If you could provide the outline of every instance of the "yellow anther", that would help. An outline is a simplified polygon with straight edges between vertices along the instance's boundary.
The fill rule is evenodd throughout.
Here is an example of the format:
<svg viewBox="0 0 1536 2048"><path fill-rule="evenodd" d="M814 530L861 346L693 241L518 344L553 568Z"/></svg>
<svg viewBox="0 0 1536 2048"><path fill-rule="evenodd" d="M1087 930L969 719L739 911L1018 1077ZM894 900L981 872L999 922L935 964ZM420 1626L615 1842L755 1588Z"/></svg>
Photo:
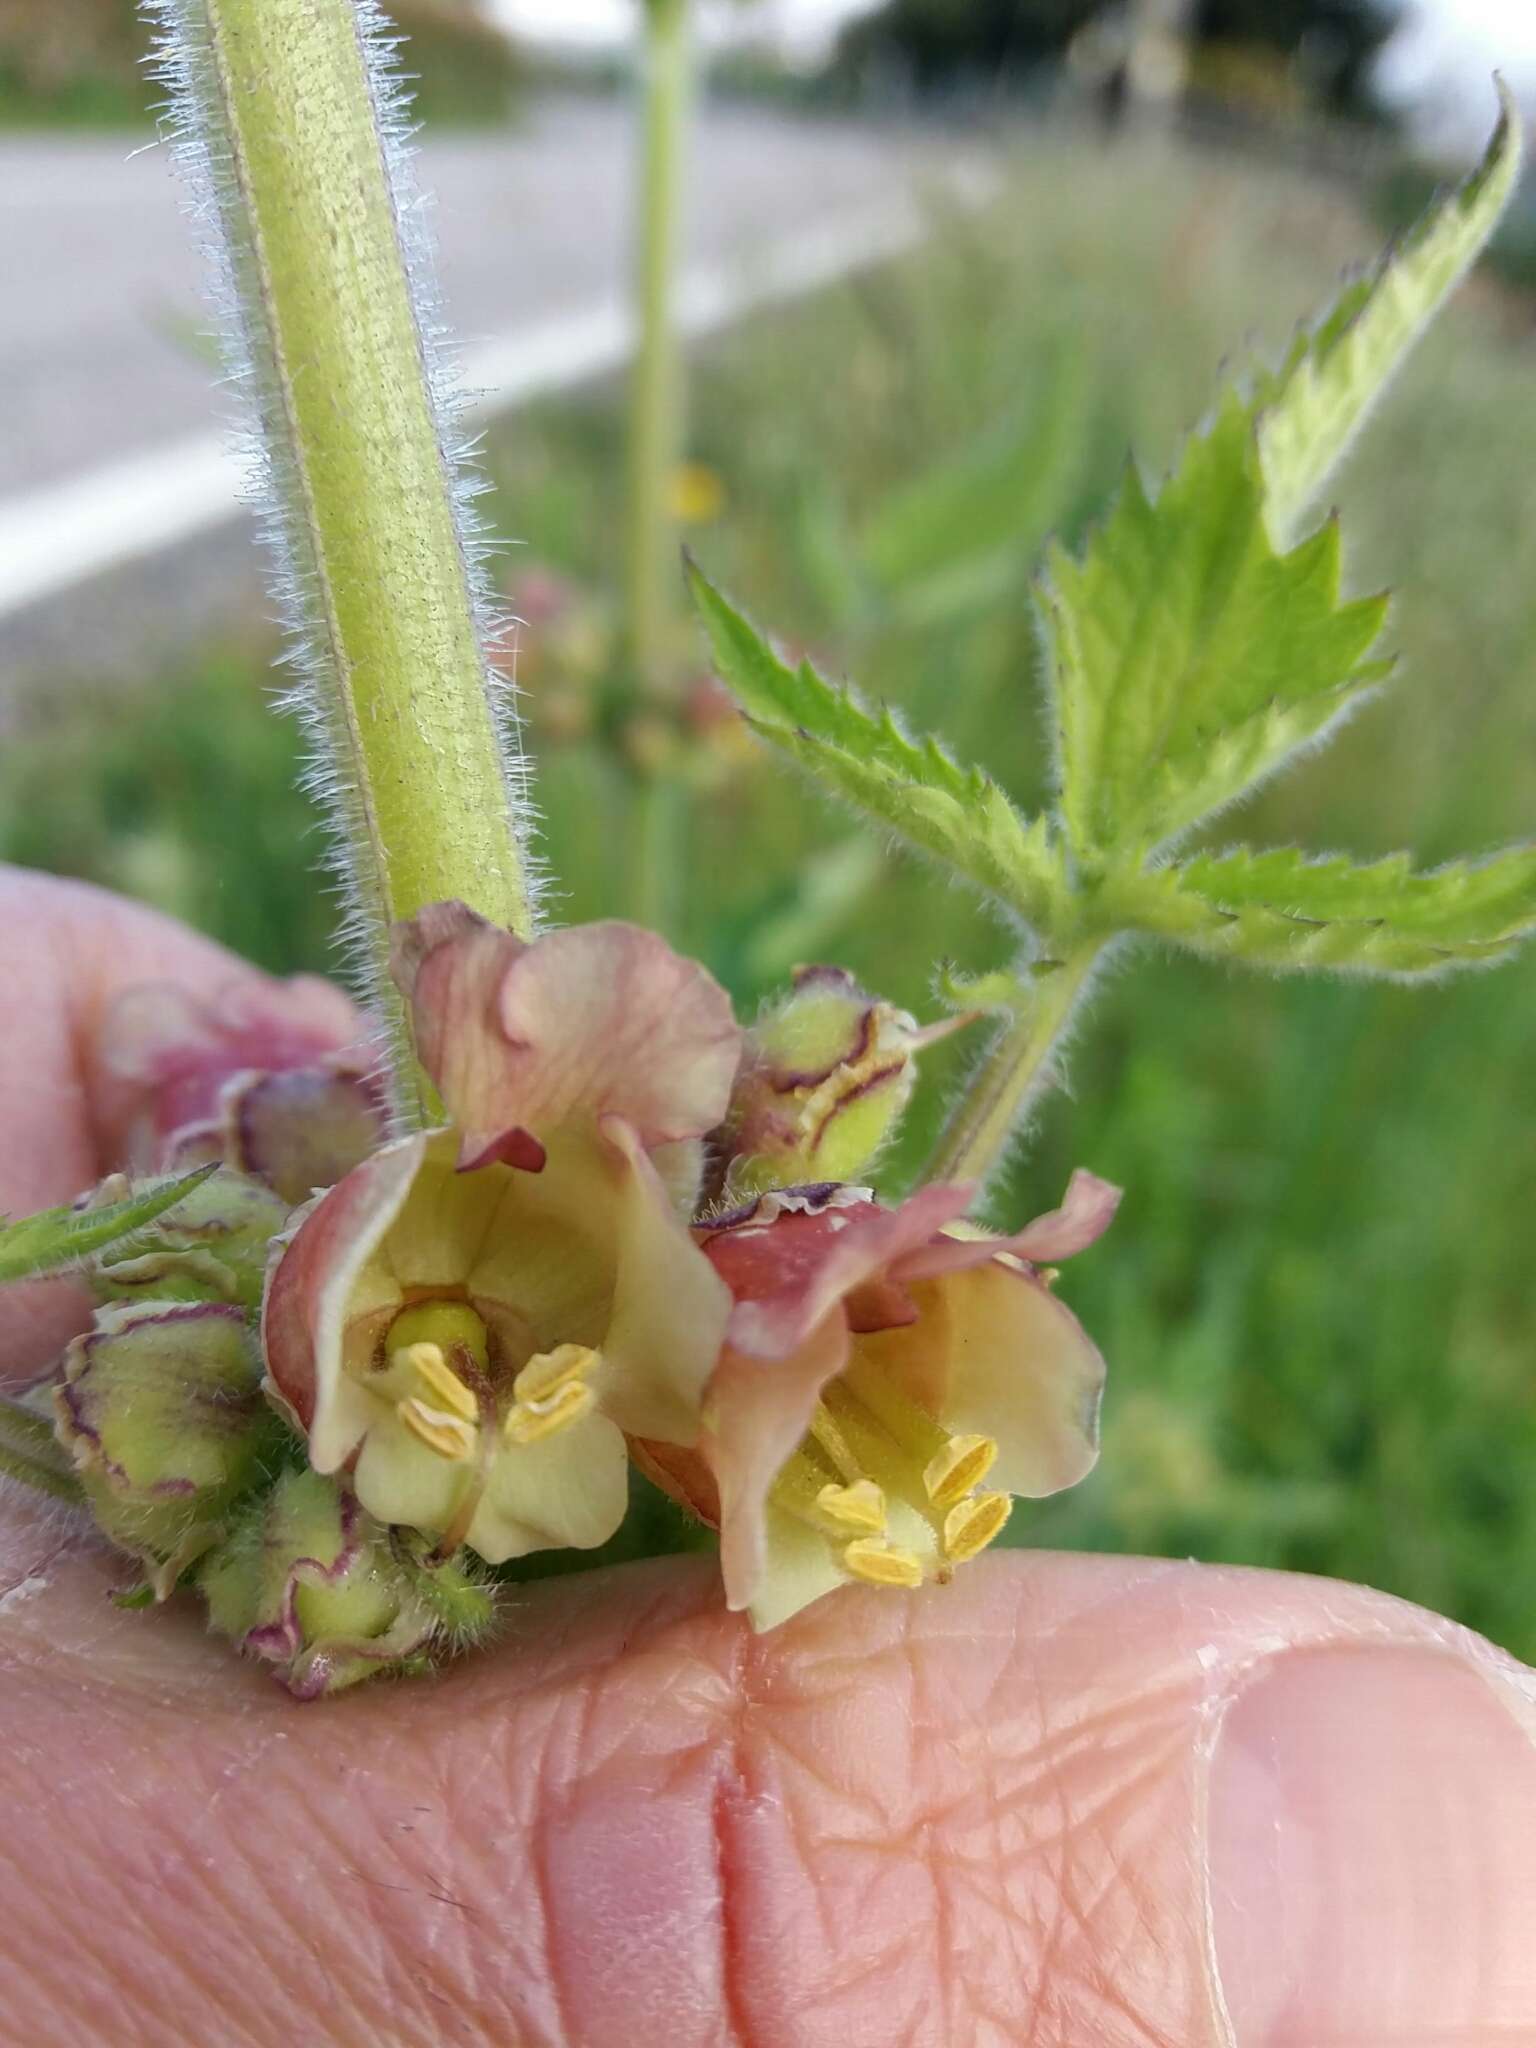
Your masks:
<svg viewBox="0 0 1536 2048"><path fill-rule="evenodd" d="M962 1563L976 1556L994 1540L1008 1521L1012 1506L1011 1497L1002 1493L982 1493L962 1501L946 1515L943 1534L943 1545L946 1557L954 1563Z"/></svg>
<svg viewBox="0 0 1536 2048"><path fill-rule="evenodd" d="M985 1477L998 1456L998 1444L991 1438L979 1435L965 1435L950 1438L943 1449L929 1462L924 1472L924 1484L929 1498L935 1507L946 1511L961 1502Z"/></svg>
<svg viewBox="0 0 1536 2048"><path fill-rule="evenodd" d="M417 1341L391 1352L389 1358L390 1371L407 1375L423 1387L432 1404L468 1422L478 1420L478 1404L473 1393L447 1363L440 1345L429 1341Z"/></svg>
<svg viewBox="0 0 1536 2048"><path fill-rule="evenodd" d="M866 1479L849 1486L830 1483L822 1487L816 1498L816 1508L838 1533L850 1531L876 1536L883 1534L886 1526L886 1501L882 1489L872 1481Z"/></svg>
<svg viewBox="0 0 1536 2048"><path fill-rule="evenodd" d="M564 1387L580 1381L598 1361L599 1355L594 1349L566 1342L548 1353L540 1353L531 1358L517 1375L513 1383L513 1394L518 1403L537 1409Z"/></svg>
<svg viewBox="0 0 1536 2048"><path fill-rule="evenodd" d="M400 1401L394 1410L401 1423L431 1451L451 1462L466 1462L474 1456L478 1433L474 1425L454 1416L431 1408L419 1400L413 1398Z"/></svg>
<svg viewBox="0 0 1536 2048"><path fill-rule="evenodd" d="M914 1589L923 1585L924 1573L922 1562L915 1553L874 1538L861 1538L847 1545L842 1554L844 1566L853 1576L870 1584Z"/></svg>
<svg viewBox="0 0 1536 2048"><path fill-rule="evenodd" d="M536 1405L520 1402L509 1410L503 1426L504 1436L509 1444L520 1446L532 1444L560 1432L591 1412L597 1400L592 1389L573 1378Z"/></svg>

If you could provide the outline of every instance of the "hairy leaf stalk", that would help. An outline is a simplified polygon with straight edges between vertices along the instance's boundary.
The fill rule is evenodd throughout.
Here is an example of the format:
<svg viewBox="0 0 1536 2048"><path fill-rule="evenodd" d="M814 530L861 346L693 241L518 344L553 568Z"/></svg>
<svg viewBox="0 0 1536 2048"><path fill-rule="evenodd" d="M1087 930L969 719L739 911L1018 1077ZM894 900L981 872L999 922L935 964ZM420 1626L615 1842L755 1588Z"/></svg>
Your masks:
<svg viewBox="0 0 1536 2048"><path fill-rule="evenodd" d="M1051 1055L1062 1039L1091 976L1101 948L1095 943L1035 976L1033 991L1019 1014L1000 1031L967 1082L923 1176L926 1181L985 1180L1003 1159L1031 1104L1051 1078Z"/></svg>
<svg viewBox="0 0 1536 2048"><path fill-rule="evenodd" d="M495 698L483 649L488 617L467 473L452 434L453 405L435 317L435 295L407 168L405 120L374 0L147 0L160 25L181 155L206 214L230 331L226 353L258 416L255 466L301 681L291 694L317 746L311 782L331 810L353 944L369 993L388 1017L404 1117L418 1121L424 1104L405 1019L385 971L389 923L451 896L526 936L533 925L516 725Z"/></svg>
<svg viewBox="0 0 1536 2048"><path fill-rule="evenodd" d="M679 246L682 181L692 86L690 0L647 0L640 210L636 259L637 349L629 393L628 483L625 543L625 620L632 662L642 684L654 684L664 653L676 563L669 499L681 442L682 372L673 298Z"/></svg>

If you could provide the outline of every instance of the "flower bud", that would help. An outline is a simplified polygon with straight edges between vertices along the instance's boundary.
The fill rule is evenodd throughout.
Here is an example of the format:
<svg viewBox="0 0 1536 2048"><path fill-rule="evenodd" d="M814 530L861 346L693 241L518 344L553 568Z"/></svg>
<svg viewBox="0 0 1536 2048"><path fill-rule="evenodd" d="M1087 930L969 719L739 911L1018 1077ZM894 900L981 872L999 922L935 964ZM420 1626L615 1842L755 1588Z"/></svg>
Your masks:
<svg viewBox="0 0 1536 2048"><path fill-rule="evenodd" d="M913 1053L934 1034L921 1032L911 1016L866 994L850 974L836 967L814 966L797 970L791 992L768 1010L748 1034L746 1055L736 1084L726 1127L729 1149L724 1195L741 1200L775 1187L856 1180L892 1135L915 1082Z"/></svg>
<svg viewBox="0 0 1536 2048"><path fill-rule="evenodd" d="M308 1700L343 1689L377 1673L413 1667L435 1648L461 1648L484 1634L492 1618L492 1593L455 1563L429 1565L401 1532L392 1532L366 1513L338 1480L304 1469L283 1471L267 1495L249 1504L224 1541L204 1562L198 1575L213 1627L272 1668L272 1675L296 1698Z"/></svg>
<svg viewBox="0 0 1536 2048"><path fill-rule="evenodd" d="M144 1231L114 1245L95 1263L90 1276L97 1295L104 1301L167 1302L225 1302L250 1311L258 1309L271 1243L288 1218L288 1205L264 1183L222 1167ZM114 1200L127 1186L118 1179L102 1183L94 1200Z"/></svg>
<svg viewBox="0 0 1536 2048"><path fill-rule="evenodd" d="M305 1201L316 1188L331 1185L379 1144L387 1132L386 1106L360 1016L343 993L310 976L279 984L246 975L206 1001L172 985L145 984L129 990L115 1003L103 1033L110 1070L127 1100L130 1157L139 1169L176 1170L215 1159L266 1182L290 1203Z"/></svg>
<svg viewBox="0 0 1536 2048"><path fill-rule="evenodd" d="M70 1344L55 1397L55 1432L72 1457L98 1523L113 1542L142 1560L157 1598L166 1598L185 1569L220 1536L233 1504L257 1482L279 1451L283 1428L262 1395L260 1356L243 1310L223 1302L170 1303L162 1301L108 1307L98 1312L95 1329Z"/></svg>

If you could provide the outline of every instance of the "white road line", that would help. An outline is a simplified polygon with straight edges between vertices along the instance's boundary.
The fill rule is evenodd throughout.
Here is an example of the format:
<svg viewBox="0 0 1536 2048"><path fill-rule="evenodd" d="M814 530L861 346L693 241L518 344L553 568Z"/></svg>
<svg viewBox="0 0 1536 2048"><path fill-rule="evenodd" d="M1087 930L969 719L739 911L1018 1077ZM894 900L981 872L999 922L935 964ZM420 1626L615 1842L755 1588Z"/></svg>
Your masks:
<svg viewBox="0 0 1536 2048"><path fill-rule="evenodd" d="M240 515L242 466L221 433L211 432L186 437L103 465L40 489L0 501L0 617L70 588L98 573L153 554ZM923 216L914 202L890 201L783 235L763 249L750 267L704 262L686 270L679 285L679 325L690 339L726 328L757 306L804 294L914 245L923 231ZM625 303L616 297L500 335L463 352L462 382L478 419L535 397L556 393L622 367L633 349L632 325Z"/></svg>

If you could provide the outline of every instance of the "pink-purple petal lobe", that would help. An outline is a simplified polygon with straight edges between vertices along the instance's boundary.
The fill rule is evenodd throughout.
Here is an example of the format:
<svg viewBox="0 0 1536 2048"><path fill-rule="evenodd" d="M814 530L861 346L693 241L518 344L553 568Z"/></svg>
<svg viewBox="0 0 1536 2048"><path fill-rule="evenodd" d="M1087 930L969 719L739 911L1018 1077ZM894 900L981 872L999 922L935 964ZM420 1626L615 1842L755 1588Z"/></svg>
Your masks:
<svg viewBox="0 0 1536 2048"><path fill-rule="evenodd" d="M542 1137L572 1118L626 1117L648 1147L701 1136L722 1121L741 1054L742 1037L725 994L703 968L678 956L655 934L615 921L557 930L529 944L480 921L461 906L443 905L401 929L396 938L395 969L411 1001L420 1056L464 1135L462 1161L474 1163L509 1129L521 1125Z"/></svg>
<svg viewBox="0 0 1536 2048"><path fill-rule="evenodd" d="M728 1331L732 1347L762 1357L786 1357L848 1296L927 1243L945 1225L962 1216L972 1196L970 1187L937 1185L921 1190L895 1211L873 1204L776 1215L767 1223L752 1223L715 1233L707 1239L707 1253L737 1299Z"/></svg>
<svg viewBox="0 0 1536 2048"><path fill-rule="evenodd" d="M901 1260L892 1275L904 1284L984 1264L1002 1254L1037 1265L1051 1264L1074 1255L1091 1246L1109 1228L1122 1198L1120 1189L1081 1168L1073 1173L1061 1206L1033 1220L1016 1233L999 1235L969 1228L963 1235L944 1233Z"/></svg>
<svg viewBox="0 0 1536 2048"><path fill-rule="evenodd" d="M270 1380L281 1404L309 1436L310 1462L319 1473L337 1472L355 1450L372 1419L372 1398L343 1371L349 1320L357 1313L356 1293L368 1265L403 1210L428 1152L453 1146L452 1133L416 1134L385 1147L304 1211L269 1275L263 1310L262 1337ZM404 1298L396 1288L395 1305Z"/></svg>
<svg viewBox="0 0 1536 2048"><path fill-rule="evenodd" d="M116 1000L101 1036L106 1058L115 1077L142 1098L141 1145L164 1139L186 1125L215 1117L224 1082L244 1071L276 1072L314 1065L360 1042L364 1025L355 1007L341 991L318 977L304 976L277 983L254 973L233 981L204 999L174 983L145 983L127 990Z"/></svg>

